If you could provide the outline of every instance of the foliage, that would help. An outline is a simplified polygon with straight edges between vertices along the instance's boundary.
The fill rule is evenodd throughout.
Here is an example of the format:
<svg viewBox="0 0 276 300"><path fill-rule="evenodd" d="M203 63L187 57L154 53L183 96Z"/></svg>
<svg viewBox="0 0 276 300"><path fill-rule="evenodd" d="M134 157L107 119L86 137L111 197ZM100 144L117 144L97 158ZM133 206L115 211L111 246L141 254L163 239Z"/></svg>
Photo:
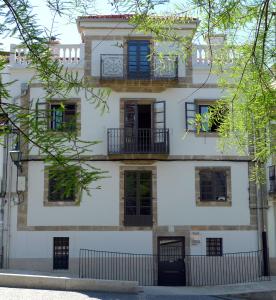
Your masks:
<svg viewBox="0 0 276 300"><path fill-rule="evenodd" d="M25 95L19 95L15 98L11 98L10 89L12 82L5 82L0 76L0 113L8 117L8 122L1 134L8 134L13 137L15 132L20 135L20 148L24 150L24 154L28 156L33 148L38 149L40 155L46 163L73 176L66 176L66 183L62 182L66 194L73 185L80 191L85 189L88 193L92 182L97 181L105 176L105 172L93 167L82 159L83 155L91 155L93 146L99 141L84 141L79 138L77 131L54 132L48 129L49 125L48 113L42 112L37 111L33 102L26 103L22 101ZM77 95L82 91L87 101L92 103L103 111L107 109L108 90L102 89L99 93L76 72L71 71L65 68L60 64L58 59L53 59L51 48L51 39L52 33L51 28L45 31L37 21L37 17L33 14L31 3L27 0L0 0L0 35L18 36L21 40L21 47L27 50L27 58L29 65L33 70L34 75L31 81L42 83L46 94L43 101L47 102L55 97L64 101L72 95ZM93 5L93 1L79 0L49 0L44 1L53 14L53 22L59 17L75 18L75 16L83 14ZM7 62L7 56L3 54L0 58L0 73L4 73ZM78 177L70 171L72 167L78 167ZM43 118L37 114L45 113ZM33 99L40 102L40 99Z"/></svg>
<svg viewBox="0 0 276 300"><path fill-rule="evenodd" d="M191 39L200 41L204 38L208 46L210 65L210 71L201 88L207 83L211 73L218 75L219 79L219 85L226 91L216 106L210 112L208 118L209 122L218 122L222 123L218 130L221 138L221 146L225 148L235 146L242 154L249 151L255 164L255 178L258 182L262 177L262 167L275 152L275 129L272 125L275 120L275 70L272 66L275 62L275 2L268 0L228 0L224 1L210 0L182 0L170 11L170 15L166 12L167 18L157 17L157 8L151 1L127 0L129 12L136 14L132 19L132 23L140 30L151 33L158 39L162 40L164 38L179 44L179 55L183 57L192 48ZM183 39L173 28L182 21L186 22L192 20L189 15L197 16L201 21L196 31L189 38ZM228 37L222 45L215 45L212 41L212 37L218 34ZM198 132L206 120L201 120L198 114L194 120ZM120 12L120 1L116 1L118 10ZM123 9L126 13L126 3Z"/></svg>

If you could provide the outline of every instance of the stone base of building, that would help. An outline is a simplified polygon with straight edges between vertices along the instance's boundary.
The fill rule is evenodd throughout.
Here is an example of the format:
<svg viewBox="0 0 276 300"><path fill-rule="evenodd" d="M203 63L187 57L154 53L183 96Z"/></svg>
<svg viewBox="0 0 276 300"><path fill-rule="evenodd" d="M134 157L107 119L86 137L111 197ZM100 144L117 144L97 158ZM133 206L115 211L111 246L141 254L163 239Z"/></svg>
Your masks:
<svg viewBox="0 0 276 300"><path fill-rule="evenodd" d="M276 257L272 257L274 258L270 258L270 272L272 276L276 276Z"/></svg>
<svg viewBox="0 0 276 300"><path fill-rule="evenodd" d="M51 273L51 275L60 275L78 277L79 275L79 259L77 258L70 258L69 263L69 269L67 270L54 270L53 267L53 259L41 258L26 259L24 258L21 259L19 258L16 259L10 259L9 264L9 269L26 271L30 271L46 273Z"/></svg>

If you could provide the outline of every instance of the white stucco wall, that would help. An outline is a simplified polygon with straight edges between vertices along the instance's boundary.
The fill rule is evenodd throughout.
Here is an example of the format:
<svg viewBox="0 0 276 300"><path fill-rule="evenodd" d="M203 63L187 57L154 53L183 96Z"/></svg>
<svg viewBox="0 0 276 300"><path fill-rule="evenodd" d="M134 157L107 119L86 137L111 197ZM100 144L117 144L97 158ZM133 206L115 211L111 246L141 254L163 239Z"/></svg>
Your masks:
<svg viewBox="0 0 276 300"><path fill-rule="evenodd" d="M86 192L83 192L81 204L80 206L58 207L43 207L44 187L44 167L42 163L38 162L31 162L28 174L28 225L33 226L39 225L43 226L50 225L54 226L57 225L68 225L83 226L87 225L104 226L115 226L119 224L119 169L117 163L103 163L96 162L92 165L101 169L101 170L108 171L109 178L103 179L90 186L93 188L101 184L102 188L100 191L95 189L91 190L91 196L88 196Z"/></svg>
<svg viewBox="0 0 276 300"><path fill-rule="evenodd" d="M215 162L159 162L157 170L158 209L158 225L163 225L250 225L248 183L248 174L247 163ZM197 207L195 193L195 166L227 166L231 167L232 203L232 207Z"/></svg>
<svg viewBox="0 0 276 300"><path fill-rule="evenodd" d="M250 225L250 218L248 200L248 174L247 163L237 162L193 162L189 161L183 162L157 162L157 197L158 225ZM63 225L87 226L91 225L100 226L119 226L119 162L94 162L92 165L108 172L109 178L104 179L94 184L103 186L101 190L91 190L92 195L88 196L84 191L82 198L81 206L65 207L46 207L43 205L44 189L44 171L42 162L31 162L28 175L28 225L32 226ZM232 207L197 207L195 200L195 166L220 166L231 167Z"/></svg>
<svg viewBox="0 0 276 300"><path fill-rule="evenodd" d="M200 237L200 243L196 245L191 245L191 255L206 255L206 238L223 238L223 253L228 253L245 252L256 251L258 248L258 240L256 231L199 231Z"/></svg>
<svg viewBox="0 0 276 300"><path fill-rule="evenodd" d="M185 102L192 102L196 99L209 100L214 100L220 98L223 92L219 89L215 88L202 89L198 90L191 88L171 88L159 93L131 93L127 92L123 93L113 92L106 98L109 110L102 114L100 108L95 108L95 104L90 102L85 99L83 90L77 94L71 93L70 98L81 98L81 139L89 141L98 141L102 143L94 146L87 154L102 155L107 155L107 128L120 128L120 99L139 99L154 98L158 101L166 101L166 126L170 131L170 155L230 155L237 154L234 148L225 150L219 147L218 138L207 136L199 136L191 132L186 135L185 118ZM32 88L30 97L34 100L34 106L37 98L44 102L45 92L40 88ZM37 154L36 150L32 149L31 154ZM97 88L93 92L98 93Z"/></svg>

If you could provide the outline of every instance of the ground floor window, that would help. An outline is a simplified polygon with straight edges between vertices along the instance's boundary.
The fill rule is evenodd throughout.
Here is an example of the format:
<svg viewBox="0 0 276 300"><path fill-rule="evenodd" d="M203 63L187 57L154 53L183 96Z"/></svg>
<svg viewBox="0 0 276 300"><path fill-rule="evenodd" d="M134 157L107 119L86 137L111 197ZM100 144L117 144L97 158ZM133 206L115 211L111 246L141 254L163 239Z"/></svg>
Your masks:
<svg viewBox="0 0 276 300"><path fill-rule="evenodd" d="M223 252L223 242L222 238L206 238L206 255L209 256L222 256Z"/></svg>
<svg viewBox="0 0 276 300"><path fill-rule="evenodd" d="M68 269L69 265L69 237L54 237L53 240L53 269Z"/></svg>

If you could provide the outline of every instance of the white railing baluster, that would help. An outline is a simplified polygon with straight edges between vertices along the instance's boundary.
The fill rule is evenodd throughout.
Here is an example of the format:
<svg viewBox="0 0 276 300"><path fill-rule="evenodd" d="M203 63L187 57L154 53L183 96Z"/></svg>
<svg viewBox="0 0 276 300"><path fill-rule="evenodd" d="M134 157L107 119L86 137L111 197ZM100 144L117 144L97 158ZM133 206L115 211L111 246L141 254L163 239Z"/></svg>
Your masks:
<svg viewBox="0 0 276 300"><path fill-rule="evenodd" d="M58 60L62 64L67 66L65 67L77 67L77 66L81 67L84 61L84 44L54 44L50 46L52 50L53 59ZM10 65L14 67L20 67L27 66L29 63L27 58L28 50L17 45L13 44L10 47Z"/></svg>

